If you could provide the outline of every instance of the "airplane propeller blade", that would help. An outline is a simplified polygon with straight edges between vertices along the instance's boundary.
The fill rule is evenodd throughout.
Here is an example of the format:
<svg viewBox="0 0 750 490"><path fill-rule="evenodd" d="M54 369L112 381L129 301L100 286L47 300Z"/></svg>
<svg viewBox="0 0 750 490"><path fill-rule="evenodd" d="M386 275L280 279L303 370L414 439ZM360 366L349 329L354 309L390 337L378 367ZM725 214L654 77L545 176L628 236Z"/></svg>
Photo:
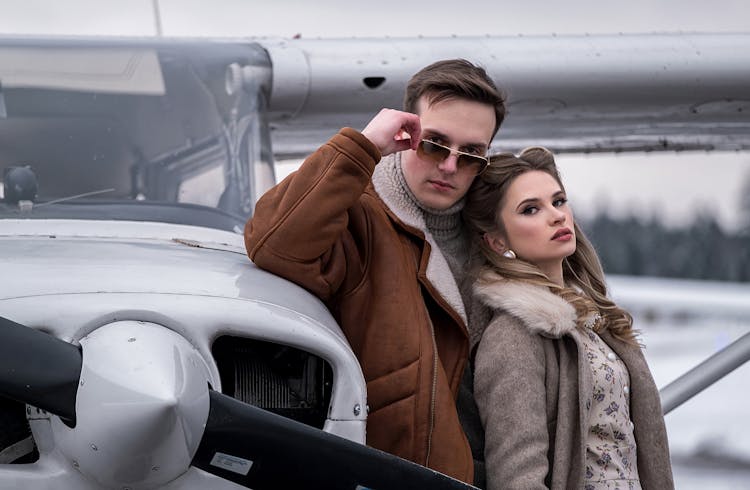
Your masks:
<svg viewBox="0 0 750 490"><path fill-rule="evenodd" d="M175 445L154 445L165 470L173 470L169 479L179 476L190 464L217 476L255 490L302 487L350 490L425 488L440 490L471 490L472 486L393 455L357 443L239 401L209 389L207 407L208 417L201 437L202 423L195 425L194 416L200 393L184 400L187 408L178 403L163 412L180 419L178 426L188 431L179 432L177 440L195 436L198 447L192 459L185 459L183 467L171 448ZM92 405L92 400L101 402L111 389L86 385L92 393L81 398L83 412L76 426L76 401L82 370L82 356L78 347L37 330L0 317L0 395L38 407L58 416L76 429L53 425L53 431L63 451L78 461L81 472L98 481L114 482L118 476L100 471L99 452L84 451L76 446L78 431L107 448L106 434L123 427L140 434L125 417L105 417L111 425L102 425L96 415L100 409ZM82 348L89 348L88 362L100 372L102 363L115 363L113 368L132 372L131 366L114 352L98 352L108 348L123 350L122 344L135 348L141 342L141 361L153 363L166 356L161 352L149 353L148 349L166 345L170 353L181 345L179 336L156 325L133 325L139 322L120 322L100 329ZM109 447L110 457L117 457L106 465L133 466L127 449L137 444L124 433L116 447L129 443L120 457ZM189 370L192 351L185 346L185 352L174 358L184 360L177 372L187 374L190 379L197 375ZM149 375L163 376L171 371L172 359L163 370ZM182 388L205 383L199 375L194 383L180 384ZM171 460L164 452L174 455L173 468L167 468ZM154 437L153 433L143 433L144 437Z"/></svg>
<svg viewBox="0 0 750 490"><path fill-rule="evenodd" d="M192 465L213 474L255 490L286 488L324 488L334 490L398 489L425 488L440 490L468 490L474 487L396 456L371 448L244 403L217 392L210 390L210 408L206 429Z"/></svg>
<svg viewBox="0 0 750 490"><path fill-rule="evenodd" d="M79 349L75 346L45 333L14 322L4 317L0 317L0 395L40 408L54 414L69 423L75 424L75 404L82 363L82 357Z"/></svg>

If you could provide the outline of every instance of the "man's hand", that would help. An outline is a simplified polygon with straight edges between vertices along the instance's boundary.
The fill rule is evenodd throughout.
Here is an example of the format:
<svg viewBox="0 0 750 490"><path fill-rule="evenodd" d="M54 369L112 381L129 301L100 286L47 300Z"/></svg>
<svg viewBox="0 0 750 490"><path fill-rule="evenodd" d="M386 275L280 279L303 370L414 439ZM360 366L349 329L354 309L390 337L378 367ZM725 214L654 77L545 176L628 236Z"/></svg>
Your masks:
<svg viewBox="0 0 750 490"><path fill-rule="evenodd" d="M382 156L409 149L416 150L421 132L420 118L416 114L390 109L382 109L368 124L362 132L379 150Z"/></svg>

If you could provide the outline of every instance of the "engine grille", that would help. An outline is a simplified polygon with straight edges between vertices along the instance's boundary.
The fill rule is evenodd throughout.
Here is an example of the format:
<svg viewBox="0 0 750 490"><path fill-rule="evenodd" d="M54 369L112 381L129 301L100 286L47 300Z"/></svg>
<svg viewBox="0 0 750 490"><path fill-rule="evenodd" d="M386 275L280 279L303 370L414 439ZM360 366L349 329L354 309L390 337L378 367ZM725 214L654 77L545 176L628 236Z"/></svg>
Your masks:
<svg viewBox="0 0 750 490"><path fill-rule="evenodd" d="M231 396L236 399L315 427L322 428L328 412L333 377L331 368L325 360L308 352L288 346L259 340L229 336L223 336L214 341L213 354L218 366L224 394Z"/></svg>

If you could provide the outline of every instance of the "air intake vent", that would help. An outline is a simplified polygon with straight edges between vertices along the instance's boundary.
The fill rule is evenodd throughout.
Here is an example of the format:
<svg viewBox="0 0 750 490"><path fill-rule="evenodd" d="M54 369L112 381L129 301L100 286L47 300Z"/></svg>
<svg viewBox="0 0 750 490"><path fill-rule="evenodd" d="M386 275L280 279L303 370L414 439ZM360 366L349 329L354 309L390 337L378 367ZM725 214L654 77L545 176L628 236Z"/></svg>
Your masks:
<svg viewBox="0 0 750 490"><path fill-rule="evenodd" d="M224 393L239 400L318 428L322 428L328 412L333 377L331 368L322 358L296 348L274 343L239 337L222 336L215 341L213 347L213 354L218 366Z"/></svg>

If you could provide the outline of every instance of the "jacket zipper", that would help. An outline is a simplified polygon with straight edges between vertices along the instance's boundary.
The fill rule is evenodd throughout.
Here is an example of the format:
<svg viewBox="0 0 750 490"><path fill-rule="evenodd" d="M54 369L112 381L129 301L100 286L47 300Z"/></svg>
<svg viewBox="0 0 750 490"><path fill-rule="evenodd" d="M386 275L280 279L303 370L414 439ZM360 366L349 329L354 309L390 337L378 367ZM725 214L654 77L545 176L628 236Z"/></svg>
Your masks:
<svg viewBox="0 0 750 490"><path fill-rule="evenodd" d="M423 302L428 322L429 322L433 351L432 381L430 402L429 427L426 452L426 457L424 466L429 466L429 462L431 451L433 432L434 432L436 408L436 399L438 368L439 359L434 325L431 318L426 302ZM420 271L420 260L416 259L416 270ZM429 297L434 297L427 290L422 293L427 292ZM425 244L429 247L429 245L425 240ZM426 287L423 283L422 288Z"/></svg>
<svg viewBox="0 0 750 490"><path fill-rule="evenodd" d="M429 461L431 450L432 437L433 435L435 421L436 401L437 376L438 354L434 326L426 306L425 304L425 309L430 328L433 350L433 359L432 380L430 406L430 423L427 444L427 450L425 466L429 466Z"/></svg>

